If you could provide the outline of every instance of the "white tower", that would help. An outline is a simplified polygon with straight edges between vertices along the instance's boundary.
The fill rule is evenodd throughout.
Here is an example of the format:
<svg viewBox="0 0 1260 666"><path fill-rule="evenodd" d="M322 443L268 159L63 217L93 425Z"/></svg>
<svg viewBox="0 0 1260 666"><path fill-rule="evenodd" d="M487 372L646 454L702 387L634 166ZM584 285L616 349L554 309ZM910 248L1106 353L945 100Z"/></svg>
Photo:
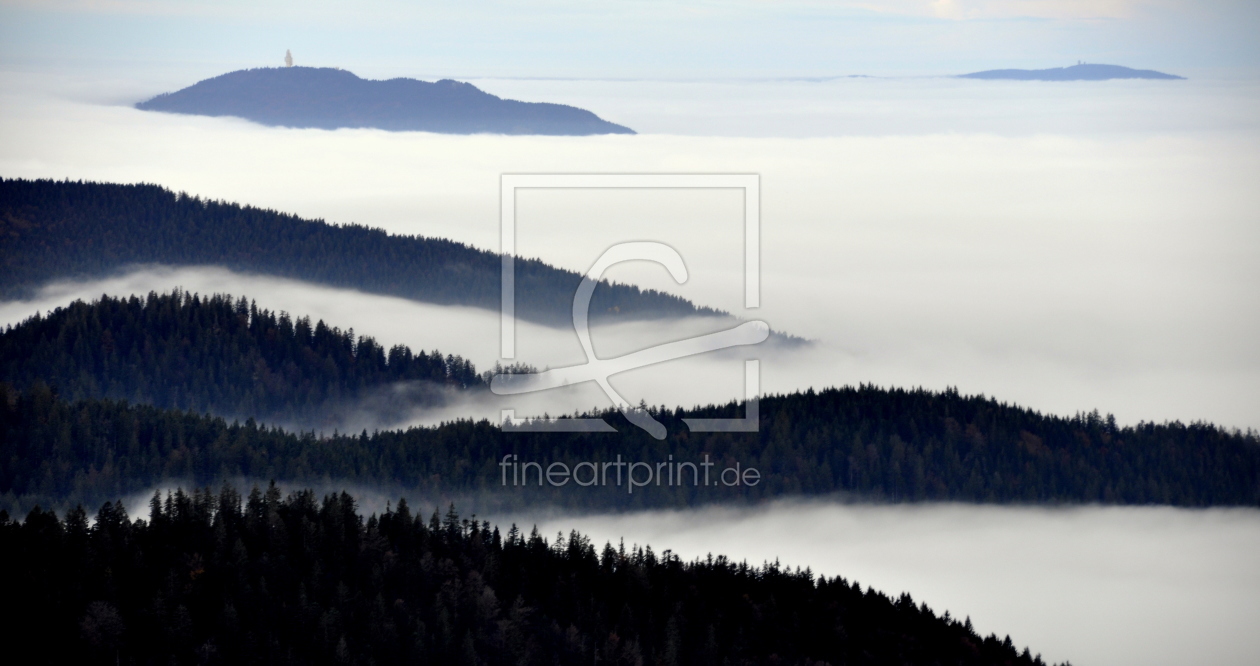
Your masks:
<svg viewBox="0 0 1260 666"><path fill-rule="evenodd" d="M290 50L286 49L286 54L284 60L286 67L293 67L293 59Z"/></svg>

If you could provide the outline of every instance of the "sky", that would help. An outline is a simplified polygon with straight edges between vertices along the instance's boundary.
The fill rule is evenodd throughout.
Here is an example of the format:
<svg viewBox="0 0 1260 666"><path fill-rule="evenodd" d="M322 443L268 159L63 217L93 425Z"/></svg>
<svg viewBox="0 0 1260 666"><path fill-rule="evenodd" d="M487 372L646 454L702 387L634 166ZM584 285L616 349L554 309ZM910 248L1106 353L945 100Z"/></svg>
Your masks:
<svg viewBox="0 0 1260 666"><path fill-rule="evenodd" d="M1196 74L1254 74L1260 48L1253 36L1260 30L1260 7L1246 0L1179 2L1167 0L803 0L755 0L670 2L659 0L428 1L387 0L374 3L117 0L7 0L0 4L0 58L8 67L40 68L49 64L116 71L121 76L207 77L239 67L281 64L285 49L291 49L298 64L344 67L373 78L400 76L444 77L731 78L851 75L938 75L1004 67L1054 67L1085 60Z"/></svg>

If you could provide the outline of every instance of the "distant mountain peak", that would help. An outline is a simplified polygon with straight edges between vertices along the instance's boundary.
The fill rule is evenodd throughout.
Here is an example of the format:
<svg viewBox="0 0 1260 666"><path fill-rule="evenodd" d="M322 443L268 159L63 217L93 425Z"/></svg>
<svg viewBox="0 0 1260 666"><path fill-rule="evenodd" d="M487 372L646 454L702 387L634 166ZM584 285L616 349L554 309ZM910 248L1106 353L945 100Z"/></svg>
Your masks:
<svg viewBox="0 0 1260 666"><path fill-rule="evenodd" d="M266 125L305 128L374 128L395 131L422 131L458 134L476 133L562 135L633 134L631 129L603 120L590 111L566 105L509 100L484 92L472 84L448 79L430 82L407 78L368 80L340 68L288 66L240 70L207 79L175 92L166 93L136 104L136 108L152 111L211 116L235 116Z"/></svg>
<svg viewBox="0 0 1260 666"><path fill-rule="evenodd" d="M1071 66L1037 70L1017 69L1005 69L989 70L960 75L958 78L1021 80L1064 81L1092 81L1118 79L1147 79L1180 80L1184 77L1151 70L1139 70L1117 65L1079 63Z"/></svg>

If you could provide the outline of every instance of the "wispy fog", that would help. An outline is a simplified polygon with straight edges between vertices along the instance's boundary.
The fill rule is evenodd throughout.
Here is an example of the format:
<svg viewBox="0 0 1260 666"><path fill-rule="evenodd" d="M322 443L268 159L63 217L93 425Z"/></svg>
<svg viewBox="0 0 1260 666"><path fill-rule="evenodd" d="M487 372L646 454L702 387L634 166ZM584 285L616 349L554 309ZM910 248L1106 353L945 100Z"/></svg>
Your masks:
<svg viewBox="0 0 1260 666"><path fill-rule="evenodd" d="M619 266L609 276L657 287L820 342L808 362L768 360L761 367L766 391L862 382L979 392L1062 415L1097 408L1125 422L1205 419L1236 427L1260 427L1260 246L1260 138L1253 127L1259 94L1253 81L1169 82L1182 93L1125 82L1088 87L1006 87L996 112L995 89L897 81L897 96L870 91L881 82L842 82L807 105L778 104L785 83L756 83L729 105L745 125L768 113L761 125L809 125L783 108L815 108L828 119L859 115L854 128L898 118L896 136L854 136L838 125L821 128L832 136L804 139L655 135L560 138L270 129L235 120L162 115L77 101L71 85L52 95L23 77L0 97L0 174L155 182L180 190L343 222L361 222L398 232L445 236L495 250L499 243L499 174L527 172L739 172L760 174L762 186L762 309L743 311L739 271L741 202L736 191L658 192L523 191L517 196L521 252L582 271L612 242L663 239L680 249L693 278L676 286L659 266ZM393 342L463 354L484 367L497 355L497 319L492 313L442 310L295 286L272 289L237 282L221 290L250 295L270 307L318 317ZM718 391L694 376L627 373L621 384L644 383L638 396L653 404L691 404L738 393L739 364L713 364L731 381ZM676 122L668 130L703 134L707 126L687 109L710 109L706 88L669 84L650 105ZM617 101L642 94L647 83L563 82L573 93ZM520 359L542 367L565 359L521 327ZM1109 134L1034 120L1082 115L1133 129ZM180 273L141 279L142 288L211 290ZM975 114L957 133L939 134L937 108ZM1013 134L984 117L1019 118L1022 109L1032 121ZM1174 120L1200 113L1233 117L1208 126ZM570 332L561 346L578 353Z"/></svg>
<svg viewBox="0 0 1260 666"><path fill-rule="evenodd" d="M602 543L650 544L657 553L669 548L685 559L722 554L754 564L777 559L787 566L811 567L816 574L839 575L893 595L907 591L937 611L970 618L979 633L1009 634L1016 645L1027 645L1050 661L1069 661L1087 666L1127 665L1244 664L1260 661L1260 636L1254 629L1260 618L1260 573L1255 566L1255 553L1260 552L1260 511L1090 507L1055 509L956 505L878 506L784 501L753 509L720 508L577 517L499 516L494 521L537 526L548 538L575 528Z"/></svg>
<svg viewBox="0 0 1260 666"><path fill-rule="evenodd" d="M488 310L440 306L348 290L316 287L297 281L237 273L214 267L140 267L113 278L83 282L64 281L46 286L31 300L0 303L0 325L16 325L37 312L46 312L75 300L93 301L102 295L119 296L168 291L175 286L204 295L221 293L249 295L262 308L320 319L343 329L353 327L357 335L370 335L386 347L402 343L414 349L459 354L471 360L481 372L492 368L499 356L499 314ZM517 415L565 414L612 406L595 384L577 385L538 395L499 397L484 391L465 393L443 391L443 406L402 410L405 394L419 390L432 405L432 391L404 384L384 387L356 403L338 406L335 426L342 431L372 430L472 417L499 421L503 409L514 409ZM629 402L685 406L721 402L743 397L744 368L734 350L667 362L614 377L613 384ZM591 327L597 353L604 358L622 355L644 346L679 340L738 325L733 319L697 318L664 322L639 322ZM579 364L586 361L574 331L517 322L518 359L540 369ZM816 345L796 346L770 343L757 348L757 357L764 359L763 393L794 391L801 374L817 367L820 358L838 358L840 352ZM331 430L334 426L284 422L292 428ZM826 383L826 372L815 372L812 382Z"/></svg>

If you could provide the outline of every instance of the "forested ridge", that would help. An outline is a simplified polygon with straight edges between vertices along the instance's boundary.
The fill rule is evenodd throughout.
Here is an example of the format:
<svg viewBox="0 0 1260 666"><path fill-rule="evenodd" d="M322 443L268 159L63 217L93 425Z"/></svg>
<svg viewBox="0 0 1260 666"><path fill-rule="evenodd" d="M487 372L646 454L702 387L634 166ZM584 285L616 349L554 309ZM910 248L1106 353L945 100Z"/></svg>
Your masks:
<svg viewBox="0 0 1260 666"><path fill-rule="evenodd" d="M211 265L440 304L464 305L499 310L501 295L501 255L445 239L398 235L356 224L336 225L258 208L178 194L158 186L41 180L0 179L0 299L28 297L35 288L55 279L100 277L137 263L183 266ZM570 325L572 300L583 275L551 266L536 259L517 258L515 265L516 316L549 325ZM601 282L591 299L591 320L626 319L719 314L672 295L622 284Z"/></svg>
<svg viewBox="0 0 1260 666"><path fill-rule="evenodd" d="M64 401L41 382L22 392L0 383L0 505L16 516L39 504L47 508L89 504L145 491L171 479L204 486L233 478L276 479L297 483L337 482L406 490L413 498L469 500L482 509L542 504L591 509L684 506L779 497L841 494L880 501L957 501L1003 503L1091 503L1196 506L1260 506L1260 444L1256 437L1205 424L1142 424L1123 428L1094 412L1070 418L1047 416L978 396L861 386L762 398L759 433L689 433L681 417L735 417L744 407L736 404L689 410L649 409L668 429L666 440L655 440L613 411L598 414L620 428L618 433L564 433L505 431L490 422L456 421L439 426L325 437L181 411L107 400ZM610 482L590 487L529 483L513 486L501 463L506 455L542 464L616 460L714 462L714 471L737 465L756 468L762 477L756 485L666 484L635 488Z"/></svg>
<svg viewBox="0 0 1260 666"><path fill-rule="evenodd" d="M42 381L56 388L63 399L108 398L226 416L332 429L345 423L347 411L371 410L375 423L399 422L416 406L441 404L445 390L485 386L470 362L458 356L424 351L415 353L401 344L386 350L371 338L316 322L258 308L255 303L225 295L200 296L176 290L169 294L122 298L104 296L90 304L78 301L44 315L38 314L0 333L0 379L22 389Z"/></svg>
<svg viewBox="0 0 1260 666"><path fill-rule="evenodd" d="M443 517L412 515L406 502L365 520L345 492L317 498L309 489L285 497L273 486L243 498L232 489L153 496L148 520L130 520L121 502L103 504L92 523L81 507L61 519L37 508L19 523L0 511L0 565L7 574L6 605L16 610L2 626L9 646L26 645L24 663L179 664L373 664L436 663L462 666L603 664L633 666L908 664L961 665L1031 665L1043 662L1005 639L977 636L969 622L937 615L905 594L895 600L857 583L768 564L756 568L721 557L685 562L672 553L595 544L576 532L552 540L459 517L452 506Z"/></svg>

